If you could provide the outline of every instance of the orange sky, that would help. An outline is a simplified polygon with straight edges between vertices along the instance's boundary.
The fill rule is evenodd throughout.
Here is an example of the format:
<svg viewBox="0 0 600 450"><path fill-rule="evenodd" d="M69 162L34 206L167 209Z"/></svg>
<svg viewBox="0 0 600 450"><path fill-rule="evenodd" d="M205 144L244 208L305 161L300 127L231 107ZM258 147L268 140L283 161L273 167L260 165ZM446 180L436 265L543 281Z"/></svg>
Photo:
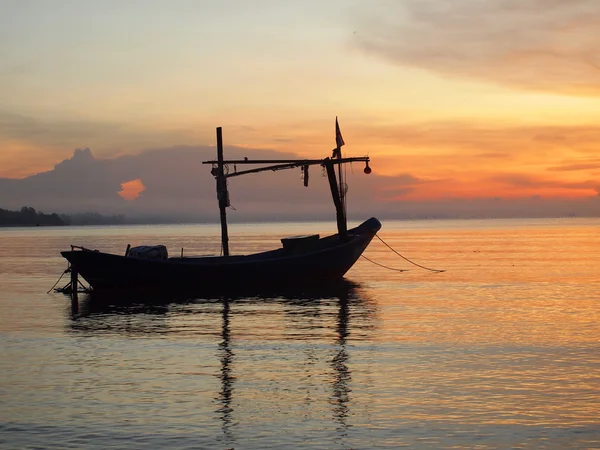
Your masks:
<svg viewBox="0 0 600 450"><path fill-rule="evenodd" d="M530 0L519 4L506 0L407 0L362 2L357 0L255 1L229 0L221 2L108 3L56 2L7 2L0 5L0 54L0 162L0 177L19 178L50 169L80 147L90 147L98 159L177 145L214 145L214 127L223 126L226 144L294 152L304 157L326 157L334 145L334 116L339 116L348 154L372 156L372 167L378 174L415 177L414 190L399 195L405 199L556 197L581 198L598 196L600 189L600 21L595 0Z"/></svg>

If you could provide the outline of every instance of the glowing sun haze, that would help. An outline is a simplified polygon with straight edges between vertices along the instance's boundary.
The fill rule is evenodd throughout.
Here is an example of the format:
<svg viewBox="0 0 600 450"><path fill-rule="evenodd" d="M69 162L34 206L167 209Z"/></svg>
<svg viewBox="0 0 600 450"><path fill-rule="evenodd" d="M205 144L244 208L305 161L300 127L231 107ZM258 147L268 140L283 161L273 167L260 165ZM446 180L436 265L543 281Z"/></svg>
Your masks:
<svg viewBox="0 0 600 450"><path fill-rule="evenodd" d="M226 144L295 153L303 157L325 157L334 145L333 122L339 115L348 155L370 154L374 173L415 180L410 190L401 189L384 195L401 200L434 200L502 197L507 200L530 197L581 199L597 197L600 190L600 17L598 0L288 0L149 1L8 0L0 2L0 177L20 178L48 170L71 155L76 147L91 147L96 158L105 159L178 145L214 145L214 127L223 125ZM132 201L145 189L140 179L123 182L121 196Z"/></svg>
<svg viewBox="0 0 600 450"><path fill-rule="evenodd" d="M146 188L140 178L135 180L131 180L123 183L121 183L121 191L117 192L119 196L126 200L134 200L138 198Z"/></svg>

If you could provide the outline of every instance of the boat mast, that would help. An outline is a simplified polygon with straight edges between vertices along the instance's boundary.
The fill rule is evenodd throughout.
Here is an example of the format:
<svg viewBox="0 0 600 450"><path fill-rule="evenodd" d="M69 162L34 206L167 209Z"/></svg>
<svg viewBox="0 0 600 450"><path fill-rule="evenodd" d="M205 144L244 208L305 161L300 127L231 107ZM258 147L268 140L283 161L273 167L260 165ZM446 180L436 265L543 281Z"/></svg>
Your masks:
<svg viewBox="0 0 600 450"><path fill-rule="evenodd" d="M338 186L338 181L336 177L333 160L325 157L324 164L327 174L331 192L336 212L336 216L338 232L341 239L346 239L347 235L347 223L342 198Z"/></svg>
<svg viewBox="0 0 600 450"><path fill-rule="evenodd" d="M227 188L227 180L224 171L224 158L223 153L222 130L221 126L216 128L217 150L216 182L217 196L219 206L220 214L221 234L223 256L229 256L228 235L226 212L226 208L230 205L229 198L229 194Z"/></svg>
<svg viewBox="0 0 600 450"><path fill-rule="evenodd" d="M230 206L229 195L227 188L227 178L266 171L276 171L301 167L305 175L304 185L307 186L308 182L307 172L310 165L319 165L325 167L336 212L337 227L339 236L343 240L347 238L347 222L344 197L345 186L342 176L341 165L354 162L365 162L366 166L364 170L365 174L370 174L369 157L355 157L345 158L341 156L341 147L344 141L335 139L337 146L332 157L323 159L263 160L250 160L246 158L239 160L224 160L223 156L222 135L222 128L217 127L217 160L203 161L202 164L209 164L213 166L211 173L216 178L217 188L217 196L219 203L223 252L224 256L229 256L228 237L226 218L226 208ZM260 167L237 171L237 165L264 165ZM233 165L234 172L224 173L224 164ZM340 180L336 175L335 168L337 164Z"/></svg>
<svg viewBox="0 0 600 450"><path fill-rule="evenodd" d="M347 227L345 193L345 184L343 179L342 164L338 164L338 180L335 179L335 172L333 169L333 165L331 163L331 172L327 166L327 171L333 199L336 210L336 216L338 229L338 233L341 239L346 239L347 235ZM342 159L341 147L345 144L340 129L337 116L336 117L335 125L336 143L336 147L333 151L332 158ZM334 184L338 184L339 189L334 189Z"/></svg>

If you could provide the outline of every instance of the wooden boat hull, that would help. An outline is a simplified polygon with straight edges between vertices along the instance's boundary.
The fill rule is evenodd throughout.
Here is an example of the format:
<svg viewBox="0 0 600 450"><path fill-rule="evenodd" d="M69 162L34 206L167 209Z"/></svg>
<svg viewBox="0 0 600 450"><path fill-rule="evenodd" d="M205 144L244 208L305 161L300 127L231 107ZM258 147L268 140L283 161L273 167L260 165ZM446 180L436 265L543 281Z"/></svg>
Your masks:
<svg viewBox="0 0 600 450"><path fill-rule="evenodd" d="M94 290L121 290L214 292L251 290L265 288L312 285L340 280L361 255L382 225L376 218L371 218L355 228L348 230L348 238L342 241L338 235L328 236L310 244L308 248L294 249L280 249L244 256L185 258L170 258L166 260L154 260L129 257L85 249L60 252Z"/></svg>

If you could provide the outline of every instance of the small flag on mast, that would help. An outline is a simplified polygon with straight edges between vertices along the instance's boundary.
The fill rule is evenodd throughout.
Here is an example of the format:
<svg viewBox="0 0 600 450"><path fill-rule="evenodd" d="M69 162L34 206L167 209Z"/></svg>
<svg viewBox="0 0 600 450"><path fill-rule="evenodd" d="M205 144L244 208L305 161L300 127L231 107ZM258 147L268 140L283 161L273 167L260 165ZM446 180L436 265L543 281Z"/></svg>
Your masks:
<svg viewBox="0 0 600 450"><path fill-rule="evenodd" d="M337 115L336 118L336 125L335 123L336 129L336 146L338 149L345 144L340 130Z"/></svg>

